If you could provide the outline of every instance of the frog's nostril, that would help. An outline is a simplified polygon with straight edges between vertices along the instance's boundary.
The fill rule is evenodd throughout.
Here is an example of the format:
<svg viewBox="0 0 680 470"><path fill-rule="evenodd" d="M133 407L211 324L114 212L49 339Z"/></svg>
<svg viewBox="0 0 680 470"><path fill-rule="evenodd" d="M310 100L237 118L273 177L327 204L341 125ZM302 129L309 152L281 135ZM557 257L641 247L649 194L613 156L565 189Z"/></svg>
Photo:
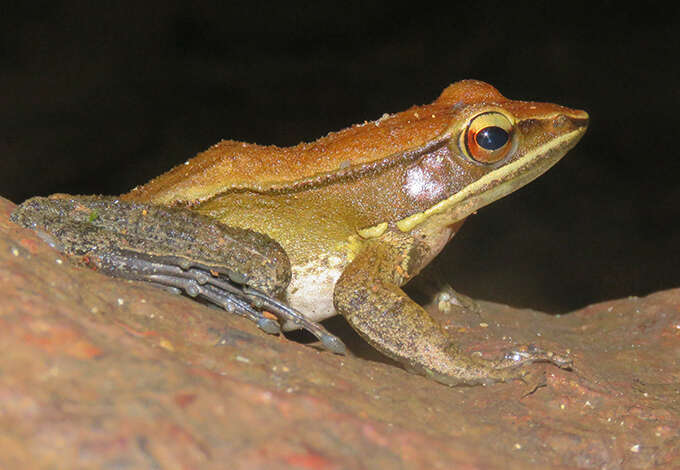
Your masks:
<svg viewBox="0 0 680 470"><path fill-rule="evenodd" d="M562 114L559 115L553 119L552 124L553 128L558 129L559 129L563 128L569 124L571 120L566 115Z"/></svg>
<svg viewBox="0 0 680 470"><path fill-rule="evenodd" d="M578 110L573 110L572 112L558 115L552 121L552 125L553 129L557 130L561 130L571 128L578 128L587 126L589 118L588 113L584 111Z"/></svg>
<svg viewBox="0 0 680 470"><path fill-rule="evenodd" d="M571 112L564 114L571 122L573 126L580 127L586 127L589 122L589 115L586 111L580 110L571 110Z"/></svg>
<svg viewBox="0 0 680 470"><path fill-rule="evenodd" d="M572 111L570 115L570 117L576 120L583 120L588 121L589 119L589 115L586 111L582 110L570 110Z"/></svg>

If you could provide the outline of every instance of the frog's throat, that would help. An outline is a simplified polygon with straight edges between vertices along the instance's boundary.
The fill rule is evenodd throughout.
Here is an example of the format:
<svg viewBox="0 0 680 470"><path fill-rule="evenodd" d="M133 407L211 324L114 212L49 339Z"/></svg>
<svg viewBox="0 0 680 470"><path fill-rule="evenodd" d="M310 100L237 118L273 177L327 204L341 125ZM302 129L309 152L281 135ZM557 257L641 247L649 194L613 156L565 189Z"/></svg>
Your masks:
<svg viewBox="0 0 680 470"><path fill-rule="evenodd" d="M549 169L577 143L585 132L585 126L558 137L534 149L515 161L492 171L448 198L441 201L424 211L409 216L396 222L397 227L404 232L409 232L433 216L440 214L447 213L447 224L452 224L463 219L476 210L508 194L533 180Z"/></svg>

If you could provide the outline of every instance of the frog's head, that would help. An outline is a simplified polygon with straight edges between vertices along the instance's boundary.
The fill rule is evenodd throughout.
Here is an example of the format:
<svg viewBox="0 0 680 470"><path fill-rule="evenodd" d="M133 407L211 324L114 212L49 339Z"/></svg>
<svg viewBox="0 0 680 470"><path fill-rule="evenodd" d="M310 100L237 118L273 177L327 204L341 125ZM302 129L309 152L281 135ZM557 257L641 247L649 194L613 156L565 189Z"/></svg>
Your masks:
<svg viewBox="0 0 680 470"><path fill-rule="evenodd" d="M447 147L435 157L439 161L446 158L447 188L445 197L423 211L413 214L396 223L402 231L409 231L426 222L453 224L480 208L523 186L545 172L572 148L584 134L588 123L588 116L586 112L548 103L515 101L505 98L492 86L482 82L467 80L452 85L445 90L434 104L450 111L452 115L449 126L439 141L445 141ZM432 194L432 182L437 180L431 176L426 185L421 184L424 166L429 166L430 176L432 167L427 156L409 171L412 178L405 186L415 196L420 196L414 189L422 188Z"/></svg>
<svg viewBox="0 0 680 470"><path fill-rule="evenodd" d="M512 192L536 178L552 166L578 142L587 128L588 116L586 112L553 104L510 100L501 95L494 87L483 82L467 80L449 86L431 106L436 112L449 114L449 125L436 141L435 150L423 153L420 159L405 170L404 190L419 209L398 220L395 225L403 232L409 232L426 240L434 256L453 233L453 226L478 209Z"/></svg>

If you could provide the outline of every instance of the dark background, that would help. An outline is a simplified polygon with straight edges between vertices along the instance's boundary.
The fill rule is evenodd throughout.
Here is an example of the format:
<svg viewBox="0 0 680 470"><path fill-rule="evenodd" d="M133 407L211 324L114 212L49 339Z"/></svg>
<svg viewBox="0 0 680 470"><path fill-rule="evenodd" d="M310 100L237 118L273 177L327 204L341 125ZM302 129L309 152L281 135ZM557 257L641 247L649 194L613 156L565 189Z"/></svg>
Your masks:
<svg viewBox="0 0 680 470"><path fill-rule="evenodd" d="M32 195L60 192L118 194L150 179L223 138L268 144L288 145L314 139L332 130L433 101L447 84L467 77L488 81L510 98L551 101L590 112L592 125L582 142L559 164L535 182L472 216L448 248L440 265L449 272L453 285L471 296L561 313L597 301L680 286L678 243L680 188L678 177L680 106L678 14L650 1L638 9L623 8L620 2L452 3L446 9L423 2L345 3L335 8L321 2L269 4L231 2L220 8L171 1L121 2L109 7L99 3L53 1L3 5L0 23L0 194L18 203Z"/></svg>

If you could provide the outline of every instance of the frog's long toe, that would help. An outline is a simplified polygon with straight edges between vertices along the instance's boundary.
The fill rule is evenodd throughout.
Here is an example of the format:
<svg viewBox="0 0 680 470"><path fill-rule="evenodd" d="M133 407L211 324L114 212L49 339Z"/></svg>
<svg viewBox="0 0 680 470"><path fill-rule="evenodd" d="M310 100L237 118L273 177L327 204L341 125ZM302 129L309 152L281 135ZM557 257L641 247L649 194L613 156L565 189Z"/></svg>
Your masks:
<svg viewBox="0 0 680 470"><path fill-rule="evenodd" d="M177 295L182 295L183 291L182 289L175 287L166 285L161 283L153 282L149 281L149 285L150 284L163 290L170 293Z"/></svg>
<svg viewBox="0 0 680 470"><path fill-rule="evenodd" d="M258 327L267 333L272 334L279 334L281 331L279 323L273 319L267 317L261 312L253 308L246 300L212 285L207 284L202 287L203 291L202 295L211 302L224 306L225 310L239 314L248 318L256 323Z"/></svg>
<svg viewBox="0 0 680 470"><path fill-rule="evenodd" d="M346 347L342 341L334 335L328 333L320 338L321 343L323 344L325 348L334 353L337 354L345 355L347 351Z"/></svg>
<svg viewBox="0 0 680 470"><path fill-rule="evenodd" d="M573 360L567 356L544 350L532 344L528 345L520 346L506 354L504 358L515 364L521 364L539 362L548 362L562 369L571 370L573 365Z"/></svg>
<svg viewBox="0 0 680 470"><path fill-rule="evenodd" d="M284 321L290 321L301 328L307 330L312 334L322 343L325 348L334 353L339 354L346 354L346 347L340 339L329 332L321 325L309 320L299 312L292 308L261 292L244 286L243 290L246 295L256 298L261 307L277 315Z"/></svg>
<svg viewBox="0 0 680 470"><path fill-rule="evenodd" d="M534 345L522 345L515 348L497 359L481 359L477 357L471 358L471 364L475 364L475 368L484 372L488 382L492 382L499 381L506 382L517 379L522 380L529 372L528 366L535 363L542 362L549 363L566 370L571 370L573 365L573 360L567 356L544 350ZM448 379L445 377L441 380L435 377L436 380L446 383Z"/></svg>

